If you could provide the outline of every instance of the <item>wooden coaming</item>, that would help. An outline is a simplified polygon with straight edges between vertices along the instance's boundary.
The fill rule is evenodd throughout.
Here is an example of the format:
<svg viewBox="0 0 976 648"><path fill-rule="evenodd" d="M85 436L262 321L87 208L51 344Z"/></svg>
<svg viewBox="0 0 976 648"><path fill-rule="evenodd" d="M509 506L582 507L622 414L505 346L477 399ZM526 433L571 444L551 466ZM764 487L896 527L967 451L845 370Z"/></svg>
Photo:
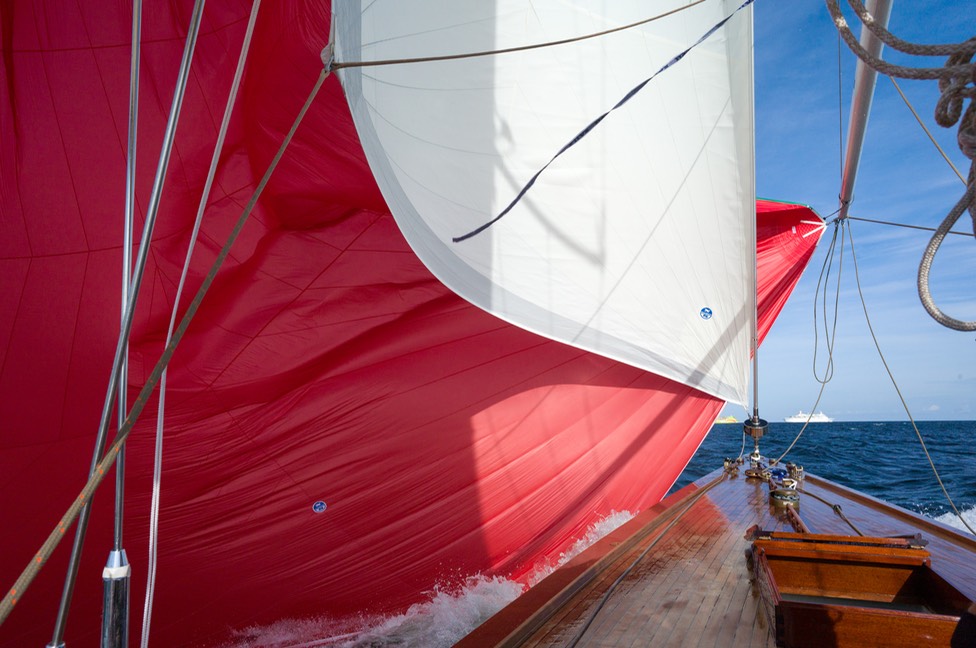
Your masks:
<svg viewBox="0 0 976 648"><path fill-rule="evenodd" d="M767 620L774 626L778 645L794 648L840 645L912 648L921 645L947 645L961 614L971 602L931 569L929 552L901 540L861 537L820 536L807 534L760 534L753 541L752 561Z"/></svg>
<svg viewBox="0 0 976 648"><path fill-rule="evenodd" d="M719 470L665 499L661 504L640 514L548 577L463 639L458 647L571 646L654 646L707 647L776 645L747 558L751 542L745 538L746 530L755 525L770 531L794 532L787 508L770 506L766 484L740 476L728 477ZM795 510L810 532L843 536L855 533L832 507L838 504L846 517L866 536L923 535L933 568L970 601L976 598L976 541L943 525L808 474L801 486L801 503ZM858 645L862 638L838 638L839 645Z"/></svg>

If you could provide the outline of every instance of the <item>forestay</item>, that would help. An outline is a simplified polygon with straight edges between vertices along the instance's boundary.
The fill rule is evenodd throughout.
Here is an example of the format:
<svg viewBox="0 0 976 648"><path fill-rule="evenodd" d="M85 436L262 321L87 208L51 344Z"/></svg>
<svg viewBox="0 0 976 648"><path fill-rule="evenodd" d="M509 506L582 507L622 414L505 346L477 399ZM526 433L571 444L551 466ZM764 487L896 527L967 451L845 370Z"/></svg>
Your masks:
<svg viewBox="0 0 976 648"><path fill-rule="evenodd" d="M482 233L456 244L451 240L488 222L508 206L534 174L587 125L737 8L740 2L707 2L643 25L596 38L509 53L447 61L344 68L338 71L370 165L402 231L420 258L441 281L463 297L503 319L540 334L646 369L728 400L745 403L750 340L755 314L755 228L751 9L744 9L556 160L508 214ZM661 14L687 3L603 2L443 0L404 3L393 0L336 3L335 58L341 63L438 56L497 50L579 37Z"/></svg>

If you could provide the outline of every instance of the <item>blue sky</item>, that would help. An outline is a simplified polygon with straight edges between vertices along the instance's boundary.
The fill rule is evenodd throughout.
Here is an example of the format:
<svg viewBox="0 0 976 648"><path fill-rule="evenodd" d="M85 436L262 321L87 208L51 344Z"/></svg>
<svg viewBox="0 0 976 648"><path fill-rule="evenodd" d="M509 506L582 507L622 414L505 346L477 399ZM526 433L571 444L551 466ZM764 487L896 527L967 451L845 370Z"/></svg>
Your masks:
<svg viewBox="0 0 976 648"><path fill-rule="evenodd" d="M755 1L757 193L762 197L807 203L825 217L836 211L840 180L840 110L845 137L854 72L854 57L842 43L841 88L838 84L838 40L823 0ZM925 313L916 294L917 267L930 233L855 221L851 223L861 282L871 321L888 363L914 417L933 420L976 419L976 334L945 330ZM965 187L933 147L888 79L879 75L851 216L937 227ZM834 356L835 371L817 408L838 420L894 420L907 418L872 341L858 296L850 253L844 258ZM815 290L833 229L829 227L812 261L760 352L760 414L771 422L814 406L820 387L813 372ZM970 0L930 2L894 1L890 28L896 35L914 42L957 42L974 35L976 4ZM945 312L959 319L976 319L976 240L951 235L933 266L933 293ZM898 81L900 85L958 168L965 174L969 165L956 144L956 130L937 127L932 116L938 93L936 81ZM943 58L912 59L885 47L884 57L890 61L942 66ZM841 5L858 35L861 27L843 0ZM825 364L822 318L821 325L819 374ZM955 229L972 232L971 220L965 215ZM743 418L743 408L730 405L723 411ZM835 264L829 301L832 306L836 274Z"/></svg>

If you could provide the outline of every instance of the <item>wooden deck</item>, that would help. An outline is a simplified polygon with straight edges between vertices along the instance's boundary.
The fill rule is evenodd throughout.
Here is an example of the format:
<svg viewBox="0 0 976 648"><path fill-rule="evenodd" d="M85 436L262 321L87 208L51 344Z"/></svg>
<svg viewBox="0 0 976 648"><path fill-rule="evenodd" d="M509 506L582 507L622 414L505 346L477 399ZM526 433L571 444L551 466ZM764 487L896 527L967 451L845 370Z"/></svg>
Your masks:
<svg viewBox="0 0 976 648"><path fill-rule="evenodd" d="M794 531L784 508L770 506L766 484L758 480L727 476L720 470L670 496L659 505L635 517L517 599L457 644L459 648L532 646L626 647L637 646L715 647L775 645L748 569L746 530L755 525L765 530ZM843 515L865 535L884 536L920 533L928 542L933 568L968 598L976 601L976 541L942 525L807 474L797 512L810 532L841 535L856 534L831 505L840 505Z"/></svg>

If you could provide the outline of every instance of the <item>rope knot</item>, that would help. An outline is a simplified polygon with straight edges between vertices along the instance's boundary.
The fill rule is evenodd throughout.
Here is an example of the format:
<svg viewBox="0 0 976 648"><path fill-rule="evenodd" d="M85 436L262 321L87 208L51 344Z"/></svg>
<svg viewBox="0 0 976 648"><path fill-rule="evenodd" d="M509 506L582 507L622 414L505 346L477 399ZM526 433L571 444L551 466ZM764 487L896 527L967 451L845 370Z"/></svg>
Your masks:
<svg viewBox="0 0 976 648"><path fill-rule="evenodd" d="M938 84L941 94L937 102L935 113L936 122L942 127L951 127L958 122L963 113L963 105L966 98L972 99L976 92L976 66L972 62L973 55L976 54L976 46L949 56L946 61L943 74L939 79ZM953 68L958 72L952 73Z"/></svg>
<svg viewBox="0 0 976 648"><path fill-rule="evenodd" d="M973 103L967 111L966 117L958 130L957 137L958 144L960 149L967 158L971 160L976 160L976 110Z"/></svg>

